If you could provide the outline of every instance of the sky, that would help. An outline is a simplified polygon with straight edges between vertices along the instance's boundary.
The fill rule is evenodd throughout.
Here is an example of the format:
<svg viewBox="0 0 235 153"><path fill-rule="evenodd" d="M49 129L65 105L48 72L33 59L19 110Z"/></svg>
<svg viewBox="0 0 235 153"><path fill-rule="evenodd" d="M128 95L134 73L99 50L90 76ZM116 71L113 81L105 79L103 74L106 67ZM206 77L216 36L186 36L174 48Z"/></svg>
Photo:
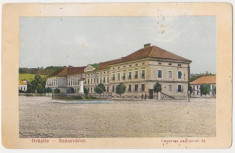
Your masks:
<svg viewBox="0 0 235 153"><path fill-rule="evenodd" d="M215 16L192 16L170 17L163 17L158 17L20 17L20 67L29 67L27 68L54 66L85 66L90 64L108 61L126 56L142 48L147 42L178 55L186 58L192 60L191 66L191 73L204 73L207 71L210 73L216 73L216 20Z"/></svg>

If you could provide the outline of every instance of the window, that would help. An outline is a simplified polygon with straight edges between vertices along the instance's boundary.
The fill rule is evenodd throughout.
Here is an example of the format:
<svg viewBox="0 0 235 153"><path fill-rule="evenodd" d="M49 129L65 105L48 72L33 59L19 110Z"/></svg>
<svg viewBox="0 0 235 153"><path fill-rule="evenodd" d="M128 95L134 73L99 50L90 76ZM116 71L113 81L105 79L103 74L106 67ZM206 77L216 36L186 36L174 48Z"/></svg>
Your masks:
<svg viewBox="0 0 235 153"><path fill-rule="evenodd" d="M178 92L182 92L182 85L178 85Z"/></svg>
<svg viewBox="0 0 235 153"><path fill-rule="evenodd" d="M107 87L107 92L109 92L109 87Z"/></svg>
<svg viewBox="0 0 235 153"><path fill-rule="evenodd" d="M141 84L141 91L145 91L145 84Z"/></svg>
<svg viewBox="0 0 235 153"><path fill-rule="evenodd" d="M138 66L138 64L135 65Z"/></svg>
<svg viewBox="0 0 235 153"><path fill-rule="evenodd" d="M115 86L112 86L112 92L116 91L115 90Z"/></svg>
<svg viewBox="0 0 235 153"><path fill-rule="evenodd" d="M162 70L158 70L158 78L162 78Z"/></svg>
<svg viewBox="0 0 235 153"><path fill-rule="evenodd" d="M129 72L129 74L128 78L131 79L132 75L132 72Z"/></svg>
<svg viewBox="0 0 235 153"><path fill-rule="evenodd" d="M91 90L90 92L92 92L92 87L91 87L90 91Z"/></svg>
<svg viewBox="0 0 235 153"><path fill-rule="evenodd" d="M91 80L91 85L92 83L92 78Z"/></svg>
<svg viewBox="0 0 235 153"><path fill-rule="evenodd" d="M100 77L100 83L102 83L102 77Z"/></svg>
<svg viewBox="0 0 235 153"><path fill-rule="evenodd" d="M89 78L88 80L88 86L89 84Z"/></svg>
<svg viewBox="0 0 235 153"><path fill-rule="evenodd" d="M182 72L180 71L178 71L178 79L182 79Z"/></svg>
<svg viewBox="0 0 235 153"><path fill-rule="evenodd" d="M135 71L135 79L139 78L138 77L138 71Z"/></svg>
<svg viewBox="0 0 235 153"><path fill-rule="evenodd" d="M131 92L131 85L129 85L128 91Z"/></svg>
<svg viewBox="0 0 235 153"><path fill-rule="evenodd" d="M115 74L113 72L113 76L112 79L114 82L115 78Z"/></svg>
<svg viewBox="0 0 235 153"><path fill-rule="evenodd" d="M145 78L145 70L142 70L142 72L141 77L144 78Z"/></svg>
<svg viewBox="0 0 235 153"><path fill-rule="evenodd" d="M125 80L125 73L123 73L123 80Z"/></svg>
<svg viewBox="0 0 235 153"><path fill-rule="evenodd" d="M160 65L161 65L161 62L157 63Z"/></svg>
<svg viewBox="0 0 235 153"><path fill-rule="evenodd" d="M136 84L135 87L135 92L139 91L138 90L138 84Z"/></svg>
<svg viewBox="0 0 235 153"><path fill-rule="evenodd" d="M172 79L172 71L168 71L168 78Z"/></svg>
<svg viewBox="0 0 235 153"><path fill-rule="evenodd" d="M105 77L103 77L103 83L105 83Z"/></svg>
<svg viewBox="0 0 235 153"><path fill-rule="evenodd" d="M118 80L120 80L120 73L118 73Z"/></svg>
<svg viewBox="0 0 235 153"><path fill-rule="evenodd" d="M168 92L172 92L172 85L168 85Z"/></svg>
<svg viewBox="0 0 235 153"><path fill-rule="evenodd" d="M97 77L97 83L99 83L99 79Z"/></svg>
<svg viewBox="0 0 235 153"><path fill-rule="evenodd" d="M179 67L181 67L181 64L178 64Z"/></svg>
<svg viewBox="0 0 235 153"><path fill-rule="evenodd" d="M109 77L107 77L107 83L109 83Z"/></svg>
<svg viewBox="0 0 235 153"><path fill-rule="evenodd" d="M168 65L172 65L172 63L168 63Z"/></svg>

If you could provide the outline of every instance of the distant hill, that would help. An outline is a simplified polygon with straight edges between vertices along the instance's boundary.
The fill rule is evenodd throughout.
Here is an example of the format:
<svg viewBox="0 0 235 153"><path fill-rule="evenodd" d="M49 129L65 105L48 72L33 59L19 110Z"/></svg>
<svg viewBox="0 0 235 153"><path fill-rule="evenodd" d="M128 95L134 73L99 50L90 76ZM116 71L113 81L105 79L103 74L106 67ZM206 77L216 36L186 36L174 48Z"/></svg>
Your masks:
<svg viewBox="0 0 235 153"><path fill-rule="evenodd" d="M51 74L64 68L64 66L49 66L51 67L42 68L44 67L32 68L19 68L19 73L21 74L25 73L23 74L27 73L30 74L34 74L45 75L46 76Z"/></svg>
<svg viewBox="0 0 235 153"><path fill-rule="evenodd" d="M36 74L22 73L20 74L19 75L19 80L24 80L24 79L28 81L32 81L34 78ZM45 75L39 75L43 78L44 78L47 76Z"/></svg>

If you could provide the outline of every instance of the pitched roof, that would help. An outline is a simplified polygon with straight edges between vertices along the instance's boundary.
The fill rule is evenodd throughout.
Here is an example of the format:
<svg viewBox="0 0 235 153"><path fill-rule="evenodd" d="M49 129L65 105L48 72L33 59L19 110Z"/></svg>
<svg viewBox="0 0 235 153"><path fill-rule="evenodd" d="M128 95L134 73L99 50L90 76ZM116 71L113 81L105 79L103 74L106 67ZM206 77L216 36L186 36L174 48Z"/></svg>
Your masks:
<svg viewBox="0 0 235 153"><path fill-rule="evenodd" d="M216 84L216 76L203 76L191 82L190 84L194 85L199 84Z"/></svg>
<svg viewBox="0 0 235 153"><path fill-rule="evenodd" d="M189 60L180 56L174 54L156 46L152 46L150 47L146 47L139 50L127 56L117 59L105 62L101 62L98 66L94 64L91 66L99 67L95 70L100 70L109 68L110 65L115 64L122 63L135 60L146 58L151 58L164 59L177 60L187 62L191 62L191 60ZM83 73L85 67L67 67L69 68L65 68L59 72L51 75L48 77L57 75L58 76L63 76L67 75Z"/></svg>
<svg viewBox="0 0 235 153"><path fill-rule="evenodd" d="M24 81L19 81L19 85L26 85L28 84Z"/></svg>

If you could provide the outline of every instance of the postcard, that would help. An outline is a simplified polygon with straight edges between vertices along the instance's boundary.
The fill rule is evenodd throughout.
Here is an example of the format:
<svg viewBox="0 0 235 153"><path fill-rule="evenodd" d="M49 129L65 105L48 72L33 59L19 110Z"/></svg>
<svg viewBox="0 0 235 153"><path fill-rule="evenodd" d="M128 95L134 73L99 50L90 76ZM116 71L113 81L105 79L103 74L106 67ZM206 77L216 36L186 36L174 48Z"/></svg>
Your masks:
<svg viewBox="0 0 235 153"><path fill-rule="evenodd" d="M7 148L230 148L232 140L232 19L232 5L225 3L89 3L39 4L3 4L2 41L2 136L3 146Z"/></svg>

